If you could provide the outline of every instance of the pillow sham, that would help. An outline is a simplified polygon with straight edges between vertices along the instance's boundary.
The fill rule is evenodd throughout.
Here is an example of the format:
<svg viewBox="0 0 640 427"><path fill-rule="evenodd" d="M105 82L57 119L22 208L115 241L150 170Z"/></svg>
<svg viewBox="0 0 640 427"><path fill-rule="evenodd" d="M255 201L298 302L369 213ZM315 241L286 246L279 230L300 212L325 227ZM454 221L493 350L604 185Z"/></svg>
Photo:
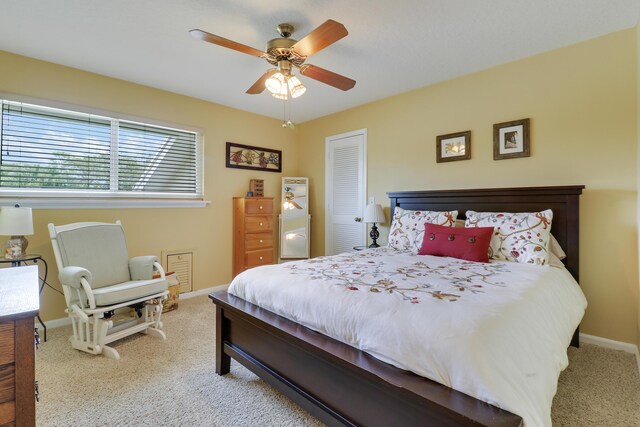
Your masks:
<svg viewBox="0 0 640 427"><path fill-rule="evenodd" d="M430 223L450 227L454 226L458 211L452 211L439 212L435 211L420 211L406 210L396 206L394 213L388 239L388 246L395 249L403 251L409 251L413 253L417 253L422 245L424 233L424 223Z"/></svg>
<svg viewBox="0 0 640 427"><path fill-rule="evenodd" d="M549 255L548 265L555 267L561 268L565 268L565 266L561 259L555 254L551 251L550 250Z"/></svg>
<svg viewBox="0 0 640 427"><path fill-rule="evenodd" d="M541 265L547 265L549 260L549 248L551 236L550 232L553 215L551 209L540 212L529 213L483 212L467 211L465 227L481 227L494 226L494 231L489 249L489 259L502 260Z"/></svg>
<svg viewBox="0 0 640 427"><path fill-rule="evenodd" d="M488 251L492 238L494 227L475 227L469 228L447 227L439 225L426 223L423 243L417 255L428 255L452 257L465 260L479 262L489 262Z"/></svg>
<svg viewBox="0 0 640 427"><path fill-rule="evenodd" d="M566 254L557 240L552 234L551 237L549 250L550 254L552 254L556 256L559 260L566 258Z"/></svg>

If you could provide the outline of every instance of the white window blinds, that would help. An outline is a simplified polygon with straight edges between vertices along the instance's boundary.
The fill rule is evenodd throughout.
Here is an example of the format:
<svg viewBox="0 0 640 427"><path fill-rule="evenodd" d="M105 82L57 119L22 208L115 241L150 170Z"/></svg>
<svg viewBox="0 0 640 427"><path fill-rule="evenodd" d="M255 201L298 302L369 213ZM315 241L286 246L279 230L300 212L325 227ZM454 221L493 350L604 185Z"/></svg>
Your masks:
<svg viewBox="0 0 640 427"><path fill-rule="evenodd" d="M202 195L198 167L198 133L123 120L2 100L2 120L0 126L0 191L15 190L53 192L57 195L67 192L91 192L110 195L140 195L162 197L196 197Z"/></svg>
<svg viewBox="0 0 640 427"><path fill-rule="evenodd" d="M180 193L193 193L197 192L196 177L196 134L192 133L155 127L131 122L120 121L118 131L118 186L121 190Z"/></svg>

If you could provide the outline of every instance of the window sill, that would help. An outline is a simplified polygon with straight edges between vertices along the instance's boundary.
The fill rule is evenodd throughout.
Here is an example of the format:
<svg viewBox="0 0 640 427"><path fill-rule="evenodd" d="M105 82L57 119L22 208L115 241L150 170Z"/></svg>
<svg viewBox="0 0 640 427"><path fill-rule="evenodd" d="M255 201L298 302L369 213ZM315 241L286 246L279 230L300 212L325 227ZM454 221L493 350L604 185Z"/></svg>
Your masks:
<svg viewBox="0 0 640 427"><path fill-rule="evenodd" d="M202 208L211 203L210 201L189 199L138 199L116 198L34 198L9 197L0 197L0 206L12 206L16 204L37 209L112 209L135 208Z"/></svg>

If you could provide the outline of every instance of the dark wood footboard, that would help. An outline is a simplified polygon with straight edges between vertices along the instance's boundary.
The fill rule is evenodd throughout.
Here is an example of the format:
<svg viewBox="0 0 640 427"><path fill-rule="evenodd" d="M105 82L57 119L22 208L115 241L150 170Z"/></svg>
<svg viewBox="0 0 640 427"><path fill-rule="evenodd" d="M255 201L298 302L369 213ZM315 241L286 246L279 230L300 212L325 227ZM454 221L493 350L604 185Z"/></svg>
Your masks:
<svg viewBox="0 0 640 427"><path fill-rule="evenodd" d="M368 426L413 425L446 426L519 426L523 422L520 417L454 390L409 372L401 370L378 360L368 354L311 330L225 292L217 292L209 296L216 307L216 372L221 375L229 372L231 358L239 362L327 425Z"/></svg>

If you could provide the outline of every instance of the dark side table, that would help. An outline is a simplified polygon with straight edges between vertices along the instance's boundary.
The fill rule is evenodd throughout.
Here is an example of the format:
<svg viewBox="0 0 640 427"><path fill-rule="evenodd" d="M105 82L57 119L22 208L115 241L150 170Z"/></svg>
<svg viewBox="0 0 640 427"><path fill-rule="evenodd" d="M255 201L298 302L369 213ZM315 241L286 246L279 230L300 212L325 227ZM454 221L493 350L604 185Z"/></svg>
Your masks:
<svg viewBox="0 0 640 427"><path fill-rule="evenodd" d="M16 267L37 264L41 261L44 266L44 276L40 278L41 282L39 288L39 294L41 295L42 292L46 283L48 272L48 267L47 263L41 255L37 254L27 254L20 257L13 259L4 258L0 258L0 264L10 263L12 267ZM40 317L40 315L38 312L37 318L44 330L44 341L47 342L47 329L44 323Z"/></svg>

